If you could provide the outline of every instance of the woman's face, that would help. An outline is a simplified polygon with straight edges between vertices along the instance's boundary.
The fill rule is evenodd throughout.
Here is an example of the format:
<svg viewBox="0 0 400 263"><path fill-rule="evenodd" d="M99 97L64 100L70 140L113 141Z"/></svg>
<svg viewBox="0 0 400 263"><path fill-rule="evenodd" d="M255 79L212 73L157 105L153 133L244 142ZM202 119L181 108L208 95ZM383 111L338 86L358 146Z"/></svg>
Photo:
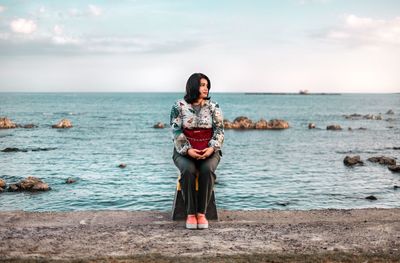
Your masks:
<svg viewBox="0 0 400 263"><path fill-rule="evenodd" d="M203 77L200 81L199 93L200 91L199 98L202 99L207 98L208 96L208 81L204 78Z"/></svg>

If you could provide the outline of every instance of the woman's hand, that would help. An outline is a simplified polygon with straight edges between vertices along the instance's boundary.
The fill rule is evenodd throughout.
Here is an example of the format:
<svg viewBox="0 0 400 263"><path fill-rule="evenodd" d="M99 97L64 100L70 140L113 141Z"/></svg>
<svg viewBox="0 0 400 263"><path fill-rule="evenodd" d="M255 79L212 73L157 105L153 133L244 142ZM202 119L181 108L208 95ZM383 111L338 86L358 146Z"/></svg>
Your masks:
<svg viewBox="0 0 400 263"><path fill-rule="evenodd" d="M202 150L202 154L199 159L205 159L212 155L214 151L214 148L213 147L210 147L206 148Z"/></svg>
<svg viewBox="0 0 400 263"><path fill-rule="evenodd" d="M202 150L200 150L194 149L192 148L188 150L188 155L192 157L192 158L199 159L197 160L205 159L212 155L214 151L214 149L213 147L209 147Z"/></svg>
<svg viewBox="0 0 400 263"><path fill-rule="evenodd" d="M204 150L200 150L192 148L187 151L187 152L189 156L195 159L200 159L201 155L202 157L203 151Z"/></svg>

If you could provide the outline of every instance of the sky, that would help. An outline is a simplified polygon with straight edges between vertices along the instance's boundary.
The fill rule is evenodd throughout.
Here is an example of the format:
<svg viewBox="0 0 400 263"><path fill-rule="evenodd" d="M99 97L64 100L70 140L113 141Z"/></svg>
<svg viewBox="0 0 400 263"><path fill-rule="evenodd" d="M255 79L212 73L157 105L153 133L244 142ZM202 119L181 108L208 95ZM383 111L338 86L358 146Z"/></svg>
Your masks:
<svg viewBox="0 0 400 263"><path fill-rule="evenodd" d="M400 0L278 0L251 1L225 0L95 0L91 1L77 0L62 1L58 0L29 1L25 0L0 0L0 91L39 91L54 92L58 91L135 92L183 92L188 78L193 72L202 72L210 78L213 92L297 92L305 89L310 92L373 93L400 92Z"/></svg>

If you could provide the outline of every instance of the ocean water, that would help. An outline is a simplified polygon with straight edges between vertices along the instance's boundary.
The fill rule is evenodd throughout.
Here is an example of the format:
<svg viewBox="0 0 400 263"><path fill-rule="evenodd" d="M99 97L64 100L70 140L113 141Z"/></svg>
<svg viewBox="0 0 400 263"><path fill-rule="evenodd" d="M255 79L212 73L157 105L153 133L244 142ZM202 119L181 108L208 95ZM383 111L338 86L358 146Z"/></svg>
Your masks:
<svg viewBox="0 0 400 263"><path fill-rule="evenodd" d="M400 207L400 189L394 189L394 185L400 185L400 174L392 173L384 166L366 161L368 157L384 155L399 158L400 152L392 147L400 147L400 94L285 95L258 95L214 93L212 99L218 101L226 118L232 121L237 116L247 116L252 119L286 119L291 126L288 130L272 131L251 130L246 131L226 130L221 162L217 170L216 198L218 208L235 210L276 209L314 209L333 208ZM0 152L0 177L11 184L29 176L39 177L52 187L52 191L36 193L22 193L6 192L0 193L0 210L53 211L124 209L129 210L171 210L178 172L171 159L173 147L169 129L155 129L151 127L158 121L168 123L170 110L174 101L182 97L180 93L0 93L0 116L7 116L17 123L35 123L39 128L0 130L0 150L10 146L29 150L25 152ZM384 120L347 120L341 115L353 113L366 114L382 114ZM344 156L358 154L366 164L350 168L343 165ZM52 129L51 125L63 118L69 118L75 126L71 129ZM328 124L340 124L344 129L340 131L329 131L325 129ZM308 122L314 122L320 129L308 130ZM68 177L77 178L77 183L64 184ZM379 199L373 202L364 198L372 194ZM35 148L51 148L47 151L28 151ZM127 163L126 169L118 168L119 163ZM390 108L394 111L394 116L385 114ZM367 130L357 130L362 126Z"/></svg>

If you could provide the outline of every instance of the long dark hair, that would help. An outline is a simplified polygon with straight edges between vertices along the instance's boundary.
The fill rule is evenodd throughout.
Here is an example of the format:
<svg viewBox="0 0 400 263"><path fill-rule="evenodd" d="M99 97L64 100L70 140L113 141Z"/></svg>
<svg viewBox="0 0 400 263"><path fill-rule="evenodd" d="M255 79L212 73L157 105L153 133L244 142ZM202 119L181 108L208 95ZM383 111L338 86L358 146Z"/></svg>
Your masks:
<svg viewBox="0 0 400 263"><path fill-rule="evenodd" d="M186 93L184 97L185 101L188 103L192 103L197 100L200 94L199 87L200 89L200 80L203 78L207 80L208 84L208 90L210 90L211 86L211 82L207 76L201 73L193 73L189 78L186 85ZM205 99L209 100L210 96L208 95Z"/></svg>

